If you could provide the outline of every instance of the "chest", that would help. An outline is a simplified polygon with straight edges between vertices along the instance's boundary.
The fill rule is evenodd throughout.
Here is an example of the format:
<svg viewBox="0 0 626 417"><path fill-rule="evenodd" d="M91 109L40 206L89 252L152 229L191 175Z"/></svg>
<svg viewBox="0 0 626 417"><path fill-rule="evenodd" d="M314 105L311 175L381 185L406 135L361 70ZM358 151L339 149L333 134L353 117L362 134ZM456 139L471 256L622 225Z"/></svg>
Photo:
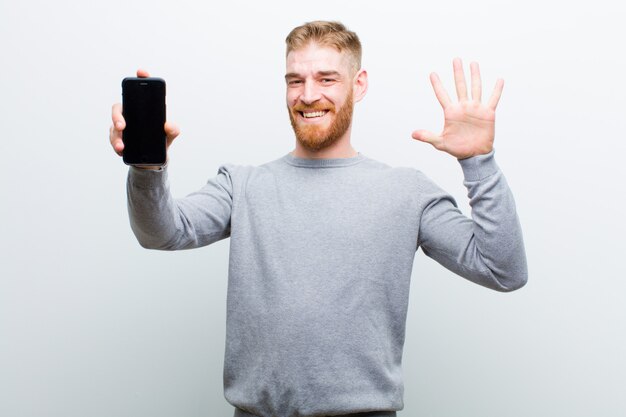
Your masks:
<svg viewBox="0 0 626 417"><path fill-rule="evenodd" d="M309 175L296 178L282 178L273 176L250 182L246 185L241 198L234 206L233 225L238 221L248 229L262 237L280 235L293 242L303 239L318 244L331 240L335 242L361 240L368 241L373 239L406 237L412 239L416 237L419 215L414 191L392 181L374 176L351 177L338 175L327 171L313 171Z"/></svg>

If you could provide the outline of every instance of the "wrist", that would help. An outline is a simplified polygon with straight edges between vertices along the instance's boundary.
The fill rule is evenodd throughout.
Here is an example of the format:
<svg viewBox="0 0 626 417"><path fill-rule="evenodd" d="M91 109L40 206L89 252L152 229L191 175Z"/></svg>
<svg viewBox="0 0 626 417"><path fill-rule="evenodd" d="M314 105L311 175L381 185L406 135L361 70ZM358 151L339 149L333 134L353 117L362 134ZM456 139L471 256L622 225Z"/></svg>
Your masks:
<svg viewBox="0 0 626 417"><path fill-rule="evenodd" d="M459 159L459 162L463 171L465 180L470 181L479 181L492 175L498 171L498 167L495 161L494 156L495 151L493 150L489 152L490 153L477 155L463 159Z"/></svg>
<svg viewBox="0 0 626 417"><path fill-rule="evenodd" d="M132 165L136 168L142 170L152 170L159 171L163 169L163 166L157 166L139 165Z"/></svg>
<svg viewBox="0 0 626 417"><path fill-rule="evenodd" d="M169 159L168 157L163 165L145 165L137 164L131 165L134 167L141 170L145 170L162 171L167 166Z"/></svg>

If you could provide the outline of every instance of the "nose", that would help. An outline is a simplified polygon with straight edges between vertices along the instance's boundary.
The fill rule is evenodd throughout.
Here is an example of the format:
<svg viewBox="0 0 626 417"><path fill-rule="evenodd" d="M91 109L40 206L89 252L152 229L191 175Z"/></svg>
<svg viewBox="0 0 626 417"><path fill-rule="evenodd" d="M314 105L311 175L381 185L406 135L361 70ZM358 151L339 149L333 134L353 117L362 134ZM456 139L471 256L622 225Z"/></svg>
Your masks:
<svg viewBox="0 0 626 417"><path fill-rule="evenodd" d="M303 84L303 89L301 94L300 99L303 103L308 105L313 103L321 99L321 92L315 82L307 80Z"/></svg>

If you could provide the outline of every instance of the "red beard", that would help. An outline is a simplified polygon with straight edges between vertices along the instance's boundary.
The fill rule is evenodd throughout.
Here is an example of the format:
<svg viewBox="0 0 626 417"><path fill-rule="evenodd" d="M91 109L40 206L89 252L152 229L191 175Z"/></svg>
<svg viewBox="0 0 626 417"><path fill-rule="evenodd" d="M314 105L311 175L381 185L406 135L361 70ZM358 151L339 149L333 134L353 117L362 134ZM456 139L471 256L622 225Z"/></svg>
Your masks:
<svg viewBox="0 0 626 417"><path fill-rule="evenodd" d="M309 106L299 103L293 107L288 109L289 117L297 139L302 146L310 150L317 151L329 147L340 139L350 127L353 113L353 108L352 91L349 90L345 104L337 111L335 107L331 104L317 103L313 105ZM309 124L298 122L298 118L302 117L301 112L314 112L317 111L329 111L324 117L333 117L331 124L327 128L318 124Z"/></svg>

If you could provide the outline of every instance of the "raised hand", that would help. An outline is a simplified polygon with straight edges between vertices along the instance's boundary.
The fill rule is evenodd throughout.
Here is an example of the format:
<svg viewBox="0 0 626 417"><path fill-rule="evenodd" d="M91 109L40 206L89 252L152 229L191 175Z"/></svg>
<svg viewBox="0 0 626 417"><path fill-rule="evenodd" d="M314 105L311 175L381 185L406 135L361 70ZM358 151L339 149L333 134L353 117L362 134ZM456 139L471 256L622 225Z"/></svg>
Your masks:
<svg viewBox="0 0 626 417"><path fill-rule="evenodd" d="M478 63L474 62L470 63L471 81L471 99L469 98L461 59L455 57L453 64L455 82L458 101L454 103L449 97L436 73L430 74L430 80L437 98L443 108L445 121L443 131L439 134L423 130L414 131L411 135L414 139L429 143L437 149L448 153L460 159L488 153L492 150L495 132L495 111L502 92L504 83L503 79L498 79L493 92L487 104L481 102L482 87Z"/></svg>

